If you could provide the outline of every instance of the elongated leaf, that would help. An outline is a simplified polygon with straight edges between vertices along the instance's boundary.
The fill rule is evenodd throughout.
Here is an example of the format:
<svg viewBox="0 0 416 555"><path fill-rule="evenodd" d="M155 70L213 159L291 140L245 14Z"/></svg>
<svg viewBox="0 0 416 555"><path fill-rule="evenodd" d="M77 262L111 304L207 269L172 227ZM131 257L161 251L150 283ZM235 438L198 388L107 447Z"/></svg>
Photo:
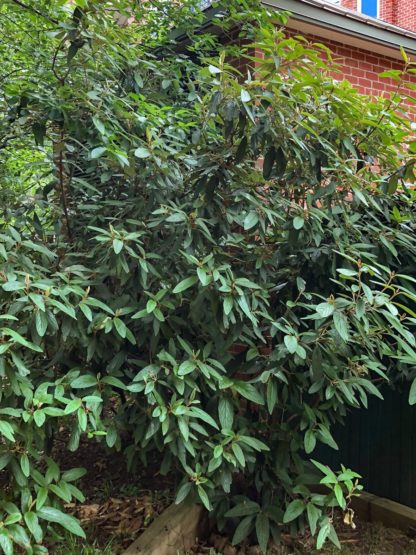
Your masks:
<svg viewBox="0 0 416 555"><path fill-rule="evenodd" d="M283 521L284 523L288 523L294 520L300 516L304 511L306 507L304 501L299 499L295 499L289 504L284 514Z"/></svg>
<svg viewBox="0 0 416 555"><path fill-rule="evenodd" d="M15 441L14 432L12 427L7 421L1 420L0 421L0 434L1 434L9 440L13 442Z"/></svg>
<svg viewBox="0 0 416 555"><path fill-rule="evenodd" d="M264 405L265 401L263 397L252 384L245 382L236 381L234 384L234 389L241 395L247 399L259 405Z"/></svg>
<svg viewBox="0 0 416 555"><path fill-rule="evenodd" d="M321 515L321 510L318 508L312 503L308 503L307 506L307 513L309 525L311 532L312 536L314 536L316 532L317 524L318 521Z"/></svg>
<svg viewBox="0 0 416 555"><path fill-rule="evenodd" d="M291 335L288 335L284 337L284 341L285 345L289 352L289 353L293 354L296 352L298 345L298 340L295 336Z"/></svg>
<svg viewBox="0 0 416 555"><path fill-rule="evenodd" d="M71 387L77 389L79 389L93 387L97 385L97 381L96 377L91 375L87 374L88 375L80 376L71 382Z"/></svg>
<svg viewBox="0 0 416 555"><path fill-rule="evenodd" d="M409 393L409 404L411 405L415 405L416 403L416 378L415 378L412 383Z"/></svg>
<svg viewBox="0 0 416 555"><path fill-rule="evenodd" d="M40 527L39 522L37 515L33 512L28 512L24 514L24 519L27 526L29 530L35 539L37 543L41 543L43 536L42 528Z"/></svg>
<svg viewBox="0 0 416 555"><path fill-rule="evenodd" d="M245 516L258 514L260 511L260 507L258 503L249 500L245 500L226 512L225 516L230 518L235 517L241 517Z"/></svg>
<svg viewBox="0 0 416 555"><path fill-rule="evenodd" d="M247 516L241 520L235 531L234 535L232 539L232 545L236 545L242 542L251 532L254 527L254 516Z"/></svg>
<svg viewBox="0 0 416 555"><path fill-rule="evenodd" d="M270 529L270 525L269 518L263 513L258 513L255 524L256 534L262 553L265 555L267 551L268 541L269 543Z"/></svg>
<svg viewBox="0 0 416 555"><path fill-rule="evenodd" d="M31 350L38 352L43 352L42 348L39 346L27 340L22 336L20 334L9 328L2 328L0 331L2 335L6 335L10 337L14 341L19 344Z"/></svg>
<svg viewBox="0 0 416 555"><path fill-rule="evenodd" d="M198 281L198 277L196 276L192 276L183 280L179 283L177 284L173 290L173 293L176 294L180 293L186 290L194 285Z"/></svg>
<svg viewBox="0 0 416 555"><path fill-rule="evenodd" d="M210 511L212 510L212 506L210 502L209 498L206 492L203 487L199 486L197 488L198 495L203 504L208 511Z"/></svg>
<svg viewBox="0 0 416 555"><path fill-rule="evenodd" d="M37 516L41 519L54 523L58 524L73 534L82 538L86 538L85 534L78 522L74 517L70 516L55 508L51 507L44 506L37 511Z"/></svg>
<svg viewBox="0 0 416 555"><path fill-rule="evenodd" d="M230 400L225 397L221 397L219 401L218 408L218 414L222 429L232 429L234 417L234 413L233 406Z"/></svg>
<svg viewBox="0 0 416 555"><path fill-rule="evenodd" d="M2 548L4 555L13 555L14 552L13 547L13 543L8 533L5 529L0 529L0 547Z"/></svg>
<svg viewBox="0 0 416 555"><path fill-rule="evenodd" d="M192 486L191 482L187 481L188 482L183 483L178 490L175 501L176 504L178 504L185 500L192 488Z"/></svg>

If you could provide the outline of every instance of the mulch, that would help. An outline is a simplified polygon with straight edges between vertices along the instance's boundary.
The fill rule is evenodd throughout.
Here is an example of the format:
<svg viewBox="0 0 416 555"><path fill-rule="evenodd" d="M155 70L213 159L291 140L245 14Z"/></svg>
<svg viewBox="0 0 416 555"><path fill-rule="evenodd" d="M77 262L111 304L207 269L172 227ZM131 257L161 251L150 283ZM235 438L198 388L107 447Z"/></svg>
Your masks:
<svg viewBox="0 0 416 555"><path fill-rule="evenodd" d="M87 472L77 485L86 498L84 503L77 502L64 505L66 510L80 520L89 540L92 544L103 547L111 543L112 552L116 555L124 551L150 524L166 508L170 505L174 497L175 481L172 476L163 476L154 470L160 467L160 460L150 460L146 467L139 462L139 469L132 472L127 472L126 461L123 453L115 452L109 455L108 451L95 440L82 441L78 450L72 453L67 451L66 445L67 439L64 434L55 444L53 456L59 463L62 470L78 467L86 468ZM50 546L50 553L53 553L53 546Z"/></svg>
<svg viewBox="0 0 416 555"><path fill-rule="evenodd" d="M380 524L356 521L356 528L353 529L343 523L341 515L336 517L335 525L341 545L341 551L328 542L320 552L315 549L315 539L308 534L298 536L294 538L287 534L282 535L280 545L270 545L267 555L416 555L416 541L399 530L387 528ZM214 533L205 541L199 542L187 555L240 555L262 555L259 546L246 544L238 547L232 546L228 537Z"/></svg>
<svg viewBox="0 0 416 555"><path fill-rule="evenodd" d="M63 433L60 441L56 442L53 455L59 462L63 470L75 467L85 467L88 473L80 480L79 487L86 497L84 504L77 502L66 505L66 509L80 520L91 544L103 547L111 543L111 551L116 555L122 553L150 524L156 517L172 503L176 484L174 476L164 477L154 470L160 467L160 461L156 459L132 473L127 473L126 462L123 454L115 452L109 455L107 450L95 440L84 440L75 453L67 452L66 445L67 439ZM287 534L282 534L281 545L271 545L267 555L416 555L416 541L397 530L386 528L378 524L362 522L356 519L356 528L345 525L340 514L336 519L335 525L342 547L341 551L328 544L319 553L315 548L315 539L308 534L293 538ZM238 548L231 545L230 539L226 536L214 532L205 540L199 543L186 555L261 555L260 548L255 545L244 544ZM50 554L54 553L53 544L50 548Z"/></svg>

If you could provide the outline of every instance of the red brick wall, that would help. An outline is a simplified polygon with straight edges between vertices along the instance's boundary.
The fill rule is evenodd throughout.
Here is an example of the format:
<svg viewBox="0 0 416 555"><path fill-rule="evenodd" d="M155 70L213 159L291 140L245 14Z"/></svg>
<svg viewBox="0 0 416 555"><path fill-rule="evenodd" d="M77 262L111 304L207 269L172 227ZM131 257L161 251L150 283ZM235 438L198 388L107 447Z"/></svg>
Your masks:
<svg viewBox="0 0 416 555"><path fill-rule="evenodd" d="M380 4L380 19L390 23L409 30L416 31L416 0L379 0ZM341 0L341 4L342 6L350 9L357 10L357 0Z"/></svg>
<svg viewBox="0 0 416 555"><path fill-rule="evenodd" d="M379 77L379 74L384 71L392 69L402 69L403 65L399 61L351 46L331 41L326 41L326 43L333 53L334 59L340 66L341 71L341 75L334 73L334 77L338 79L344 78L351 82L361 93L371 95L384 95L397 90L397 83L391 79ZM416 83L416 76L406 76L405 80L411 82Z"/></svg>
<svg viewBox="0 0 416 555"><path fill-rule="evenodd" d="M401 61L377 54L370 51L370 45L368 50L361 49L354 46L325 39L316 35L305 35L306 38L312 42L324 43L332 52L333 60L338 66L339 71L330 72L332 76L339 81L346 79L362 94L373 96L387 96L391 93L400 91L416 98L416 90L411 90L404 87L398 89L397 81L387 78L380 77L379 74L388 70L404 69ZM406 75L403 81L416 84L416 75ZM415 110L416 104L409 102Z"/></svg>
<svg viewBox="0 0 416 555"><path fill-rule="evenodd" d="M397 25L397 2L401 0L380 0L380 19L381 19L392 24Z"/></svg>
<svg viewBox="0 0 416 555"><path fill-rule="evenodd" d="M415 0L396 0L397 10L397 16L396 25L416 32L416 5Z"/></svg>
<svg viewBox="0 0 416 555"><path fill-rule="evenodd" d="M341 3L342 6L353 10L357 10L357 0L342 0Z"/></svg>

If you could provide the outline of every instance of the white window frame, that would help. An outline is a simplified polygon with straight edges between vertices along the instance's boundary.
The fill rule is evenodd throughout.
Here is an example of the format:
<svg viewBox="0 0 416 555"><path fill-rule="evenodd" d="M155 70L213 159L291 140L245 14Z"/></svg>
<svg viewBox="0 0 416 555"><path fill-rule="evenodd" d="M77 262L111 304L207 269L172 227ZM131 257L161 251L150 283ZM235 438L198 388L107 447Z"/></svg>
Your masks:
<svg viewBox="0 0 416 555"><path fill-rule="evenodd" d="M363 14L362 9L362 0L357 0L357 11L363 15L367 15L368 14ZM376 18L380 18L380 0L376 0L377 2L377 11ZM369 17L373 17L371 16L366 16Z"/></svg>

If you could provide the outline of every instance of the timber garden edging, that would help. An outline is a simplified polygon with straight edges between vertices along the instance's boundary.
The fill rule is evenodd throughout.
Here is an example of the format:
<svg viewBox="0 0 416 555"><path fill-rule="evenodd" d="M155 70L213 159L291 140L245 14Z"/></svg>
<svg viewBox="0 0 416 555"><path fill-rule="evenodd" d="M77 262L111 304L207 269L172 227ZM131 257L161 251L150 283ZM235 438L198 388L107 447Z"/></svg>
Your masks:
<svg viewBox="0 0 416 555"><path fill-rule="evenodd" d="M180 505L172 504L161 514L153 522L145 531L122 555L182 555L184 551L190 549L203 534L203 516L207 513L201 506L189 503L181 503ZM410 535L416 535L416 510L398 503L363 491L359 498L353 498L352 507L356 513L358 518L370 522L379 522L388 527L399 529Z"/></svg>

